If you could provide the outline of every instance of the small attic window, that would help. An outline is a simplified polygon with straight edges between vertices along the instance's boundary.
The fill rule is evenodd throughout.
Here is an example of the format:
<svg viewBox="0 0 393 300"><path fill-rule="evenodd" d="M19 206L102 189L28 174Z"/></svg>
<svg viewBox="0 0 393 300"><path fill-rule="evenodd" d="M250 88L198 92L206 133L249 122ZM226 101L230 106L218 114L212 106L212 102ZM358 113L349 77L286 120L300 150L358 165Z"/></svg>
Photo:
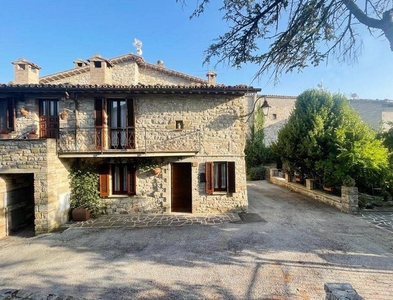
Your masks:
<svg viewBox="0 0 393 300"><path fill-rule="evenodd" d="M25 70L26 66L25 64L18 64L19 71L20 70Z"/></svg>
<svg viewBox="0 0 393 300"><path fill-rule="evenodd" d="M94 67L97 68L101 68L102 66L101 61L94 61Z"/></svg>
<svg viewBox="0 0 393 300"><path fill-rule="evenodd" d="M176 129L184 129L184 124L182 120L177 120L176 123Z"/></svg>
<svg viewBox="0 0 393 300"><path fill-rule="evenodd" d="M77 65L78 67L82 67L83 65L83 63L82 62L78 62Z"/></svg>

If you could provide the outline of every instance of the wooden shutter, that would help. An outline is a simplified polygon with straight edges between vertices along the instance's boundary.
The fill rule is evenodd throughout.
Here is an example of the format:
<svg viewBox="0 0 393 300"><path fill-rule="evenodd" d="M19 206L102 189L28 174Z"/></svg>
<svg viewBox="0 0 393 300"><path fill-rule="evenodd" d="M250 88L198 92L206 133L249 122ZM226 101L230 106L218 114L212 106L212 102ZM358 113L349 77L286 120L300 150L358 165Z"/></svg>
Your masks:
<svg viewBox="0 0 393 300"><path fill-rule="evenodd" d="M94 134L95 146L97 150L101 150L104 147L106 138L103 129L104 122L107 122L106 117L104 109L104 99L100 98L96 98L94 104L94 116L95 132Z"/></svg>
<svg viewBox="0 0 393 300"><path fill-rule="evenodd" d="M109 179L110 175L110 167L109 165L105 165L100 168L99 180L99 184L100 196L103 197L108 197L110 193L110 183Z"/></svg>
<svg viewBox="0 0 393 300"><path fill-rule="evenodd" d="M206 177L205 190L207 194L213 194L214 179L213 177L214 173L213 166L213 162L206 162L205 165L205 175Z"/></svg>
<svg viewBox="0 0 393 300"><path fill-rule="evenodd" d="M104 121L103 118L103 111L104 107L103 102L104 102L102 98L96 98L95 101L94 110L95 126L98 127L102 126Z"/></svg>
<svg viewBox="0 0 393 300"><path fill-rule="evenodd" d="M127 107L127 126L130 127L134 127L135 125L135 110L134 99L126 99Z"/></svg>
<svg viewBox="0 0 393 300"><path fill-rule="evenodd" d="M227 163L228 169L228 175L228 192L231 193L235 193L236 191L236 183L235 176L236 178L235 169L235 162L229 162Z"/></svg>
<svg viewBox="0 0 393 300"><path fill-rule="evenodd" d="M126 137L127 141L126 144L126 148L131 149L135 149L135 108L134 99L126 99L127 111L127 120Z"/></svg>
<svg viewBox="0 0 393 300"><path fill-rule="evenodd" d="M136 195L136 171L134 166L129 165L128 167L127 165L127 194L130 195Z"/></svg>

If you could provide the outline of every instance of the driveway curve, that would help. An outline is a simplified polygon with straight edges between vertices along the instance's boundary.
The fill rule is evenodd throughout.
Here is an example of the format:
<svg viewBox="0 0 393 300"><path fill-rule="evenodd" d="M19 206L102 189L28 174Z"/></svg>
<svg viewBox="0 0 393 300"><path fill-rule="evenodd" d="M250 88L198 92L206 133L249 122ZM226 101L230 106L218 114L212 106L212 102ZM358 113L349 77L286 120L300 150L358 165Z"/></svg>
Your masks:
<svg viewBox="0 0 393 300"><path fill-rule="evenodd" d="M0 289L17 289L47 293L66 294L88 299L324 299L323 284L329 282L349 282L364 299L393 299L393 234L388 230L376 227L360 217L343 213L309 198L263 181L248 183L249 210L259 218L241 219L246 221L225 222L221 224L138 228L69 228L63 232L42 235L30 238L8 237L0 240Z"/></svg>

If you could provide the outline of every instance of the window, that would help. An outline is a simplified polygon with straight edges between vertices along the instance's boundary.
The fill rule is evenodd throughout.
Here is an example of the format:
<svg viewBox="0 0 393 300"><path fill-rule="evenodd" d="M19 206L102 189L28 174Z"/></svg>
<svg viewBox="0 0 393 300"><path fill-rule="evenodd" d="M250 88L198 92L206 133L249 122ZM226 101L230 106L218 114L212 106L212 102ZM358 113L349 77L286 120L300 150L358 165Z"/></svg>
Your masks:
<svg viewBox="0 0 393 300"><path fill-rule="evenodd" d="M100 183L100 196L105 197L112 195L136 195L136 174L135 167L131 165L127 164L111 164L102 166L100 170Z"/></svg>
<svg viewBox="0 0 393 300"><path fill-rule="evenodd" d="M184 129L184 124L182 120L177 120L176 123L176 129Z"/></svg>
<svg viewBox="0 0 393 300"><path fill-rule="evenodd" d="M119 99L105 99L97 98L95 101L95 141L97 149L101 149L106 145L113 149L135 149L135 117L134 100L121 98ZM107 130L108 134L105 134Z"/></svg>
<svg viewBox="0 0 393 300"><path fill-rule="evenodd" d="M272 114L272 119L277 119L277 114Z"/></svg>
<svg viewBox="0 0 393 300"><path fill-rule="evenodd" d="M206 182L205 185L207 194L212 194L215 192L225 192L232 193L236 192L235 189L236 184L235 183L235 162L206 162L205 169Z"/></svg>
<svg viewBox="0 0 393 300"><path fill-rule="evenodd" d="M102 67L101 61L94 61L94 67L97 68L101 68L101 65Z"/></svg>
<svg viewBox="0 0 393 300"><path fill-rule="evenodd" d="M0 129L4 129L6 128L12 131L14 130L14 126L15 114L16 114L15 109L15 103L14 99L8 98L4 98L6 99L0 99Z"/></svg>

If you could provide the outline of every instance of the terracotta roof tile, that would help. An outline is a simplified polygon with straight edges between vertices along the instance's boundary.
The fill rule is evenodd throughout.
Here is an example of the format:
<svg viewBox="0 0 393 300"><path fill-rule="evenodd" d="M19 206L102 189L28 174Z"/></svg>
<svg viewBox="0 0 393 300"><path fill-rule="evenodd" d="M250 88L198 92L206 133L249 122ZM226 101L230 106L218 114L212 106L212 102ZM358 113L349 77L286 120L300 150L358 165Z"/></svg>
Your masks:
<svg viewBox="0 0 393 300"><path fill-rule="evenodd" d="M42 93L47 92L61 92L65 91L82 92L106 92L110 93L113 92L136 93L161 93L165 94L170 92L179 93L185 92L190 93L206 93L229 94L242 94L261 91L261 89L243 85L230 86L218 85L195 85L191 86L177 85L163 85L159 84L153 85L145 85L141 84L135 85L89 85L53 84L0 84L0 92L38 92Z"/></svg>

